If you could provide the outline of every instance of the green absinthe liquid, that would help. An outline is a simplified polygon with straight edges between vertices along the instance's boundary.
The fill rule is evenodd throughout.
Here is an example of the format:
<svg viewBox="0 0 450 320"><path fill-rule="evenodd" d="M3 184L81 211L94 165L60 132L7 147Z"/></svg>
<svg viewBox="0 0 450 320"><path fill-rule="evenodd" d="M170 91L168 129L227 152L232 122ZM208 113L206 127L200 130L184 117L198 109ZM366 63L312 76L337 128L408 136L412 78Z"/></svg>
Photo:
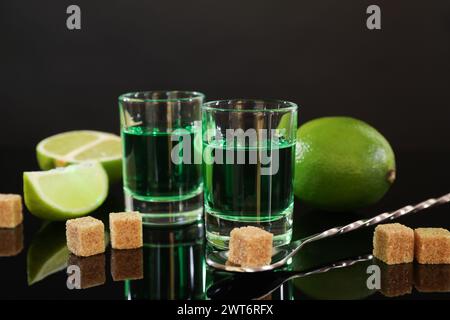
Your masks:
<svg viewBox="0 0 450 320"><path fill-rule="evenodd" d="M124 188L135 197L144 200L148 199L175 200L182 198L188 198L201 192L202 183L201 168L201 163L195 163L194 155L198 148L194 148L195 140L199 141L196 128L190 127L185 127L182 134L171 131L160 131L156 129L150 130L141 126L134 126L122 130L122 136L124 148ZM174 162L171 155L173 148L178 145L179 156L183 157L186 148L190 148L190 164L186 161ZM173 134L178 137L176 141L172 141Z"/></svg>
<svg viewBox="0 0 450 320"><path fill-rule="evenodd" d="M210 144L204 146L212 150L211 154L217 159L217 154L222 154L222 164L215 162L211 164L205 163L204 168L205 202L208 213L221 219L232 221L253 222L257 223L274 221L282 217L292 209L293 197L293 185L292 180L294 169L295 145L282 139L278 141L261 143L261 147L227 147L225 141L214 141ZM272 175L261 175L262 169L271 166L257 161L250 163L251 153L265 151L271 160L273 167L276 160L274 153L278 152L278 171ZM226 162L226 151L231 149L234 153L234 164ZM238 164L237 159L239 152L245 159L244 164Z"/></svg>

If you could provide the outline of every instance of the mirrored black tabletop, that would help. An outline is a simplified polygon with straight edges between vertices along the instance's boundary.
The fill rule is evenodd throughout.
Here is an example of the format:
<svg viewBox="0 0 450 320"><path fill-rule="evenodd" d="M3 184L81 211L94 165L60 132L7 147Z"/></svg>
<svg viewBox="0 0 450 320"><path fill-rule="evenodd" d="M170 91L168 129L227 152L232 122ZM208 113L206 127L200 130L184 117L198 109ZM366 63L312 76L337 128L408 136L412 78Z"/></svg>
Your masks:
<svg viewBox="0 0 450 320"><path fill-rule="evenodd" d="M144 248L131 250L112 250L109 245L104 254L83 258L70 255L66 246L64 223L43 221L33 216L24 209L24 224L14 229L0 229L0 299L240 299L302 300L307 299L450 299L450 265L420 265L415 263L389 266L371 257L373 228L362 229L351 233L309 244L285 267L279 270L257 274L235 274L214 270L205 264L205 253L212 249L205 242L203 222L174 228L144 227ZM398 180L381 202L358 212L336 213L314 210L296 201L294 220L294 240L303 238L331 227L337 226L450 192L450 172L448 168L450 153L440 152L418 153L410 152L397 154L398 170ZM33 150L11 149L2 151L13 156L0 158L0 193L22 193L22 171L37 169ZM437 227L450 228L450 205L445 205L398 219L408 227ZM92 215L104 221L108 231L108 212L122 211L124 206L121 184L112 186L107 202ZM81 272L81 289L72 289L68 280L67 266L77 266ZM381 274L380 289L372 288L368 283L374 265L378 267Z"/></svg>

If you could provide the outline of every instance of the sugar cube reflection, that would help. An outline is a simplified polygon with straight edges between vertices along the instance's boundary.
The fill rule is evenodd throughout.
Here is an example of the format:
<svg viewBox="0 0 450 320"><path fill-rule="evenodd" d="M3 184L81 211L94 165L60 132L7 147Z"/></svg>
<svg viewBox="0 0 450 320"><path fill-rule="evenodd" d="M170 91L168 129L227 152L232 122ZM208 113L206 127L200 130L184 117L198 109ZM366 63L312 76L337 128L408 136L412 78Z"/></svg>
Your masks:
<svg viewBox="0 0 450 320"><path fill-rule="evenodd" d="M111 274L114 281L132 280L143 279L143 251L141 247L137 249L120 250L114 249L111 250Z"/></svg>
<svg viewBox="0 0 450 320"><path fill-rule="evenodd" d="M90 288L104 284L106 279L105 270L105 254L98 254L93 256L85 257L81 257L70 254L68 260L67 264L69 269L69 266L78 266L80 273L80 288L83 289Z"/></svg>
<svg viewBox="0 0 450 320"><path fill-rule="evenodd" d="M421 264L416 264L414 272L414 280L415 288L420 292L450 292L450 265L446 264L427 265Z"/></svg>
<svg viewBox="0 0 450 320"><path fill-rule="evenodd" d="M380 268L381 272L381 288L380 292L387 297L396 297L412 293L413 283L413 273L414 267L413 263L407 263L392 265L388 265L383 262L379 260L375 260Z"/></svg>
<svg viewBox="0 0 450 320"><path fill-rule="evenodd" d="M0 257L9 257L18 255L23 249L23 224L21 224L16 227L11 229L6 229L0 228Z"/></svg>

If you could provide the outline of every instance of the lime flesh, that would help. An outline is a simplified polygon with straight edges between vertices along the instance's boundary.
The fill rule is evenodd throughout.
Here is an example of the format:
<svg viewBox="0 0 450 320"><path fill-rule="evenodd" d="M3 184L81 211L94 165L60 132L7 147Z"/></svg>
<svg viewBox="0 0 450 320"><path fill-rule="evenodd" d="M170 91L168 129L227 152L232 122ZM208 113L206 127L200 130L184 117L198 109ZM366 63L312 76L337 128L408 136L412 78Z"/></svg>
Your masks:
<svg viewBox="0 0 450 320"><path fill-rule="evenodd" d="M24 193L25 203L30 212L36 216L49 220L63 220L83 216L93 211L101 205L106 198L108 191L108 178L104 169L98 162L89 162L51 170L47 171L33 172L24 172L23 176L24 180Z"/></svg>
<svg viewBox="0 0 450 320"><path fill-rule="evenodd" d="M86 130L70 131L51 136L41 141L36 148L38 164L42 170L47 170L55 168L88 161L97 161L101 163L106 171L111 183L120 180L122 171L121 164L122 153L121 148L121 140L119 136L112 134L98 131Z"/></svg>

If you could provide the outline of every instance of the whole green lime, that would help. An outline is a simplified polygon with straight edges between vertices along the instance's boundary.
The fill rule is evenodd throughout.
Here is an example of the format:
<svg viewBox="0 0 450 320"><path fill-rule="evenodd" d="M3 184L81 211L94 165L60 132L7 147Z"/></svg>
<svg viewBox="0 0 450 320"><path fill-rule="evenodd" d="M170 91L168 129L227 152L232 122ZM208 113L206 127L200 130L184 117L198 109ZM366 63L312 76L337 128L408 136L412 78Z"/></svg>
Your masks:
<svg viewBox="0 0 450 320"><path fill-rule="evenodd" d="M352 210L372 205L381 199L393 183L396 175L395 158L392 148L386 139L374 128L362 121L348 117L324 117L307 122L300 127L297 132L297 144L294 189L295 195L301 200L316 208L332 211L341 211Z"/></svg>

